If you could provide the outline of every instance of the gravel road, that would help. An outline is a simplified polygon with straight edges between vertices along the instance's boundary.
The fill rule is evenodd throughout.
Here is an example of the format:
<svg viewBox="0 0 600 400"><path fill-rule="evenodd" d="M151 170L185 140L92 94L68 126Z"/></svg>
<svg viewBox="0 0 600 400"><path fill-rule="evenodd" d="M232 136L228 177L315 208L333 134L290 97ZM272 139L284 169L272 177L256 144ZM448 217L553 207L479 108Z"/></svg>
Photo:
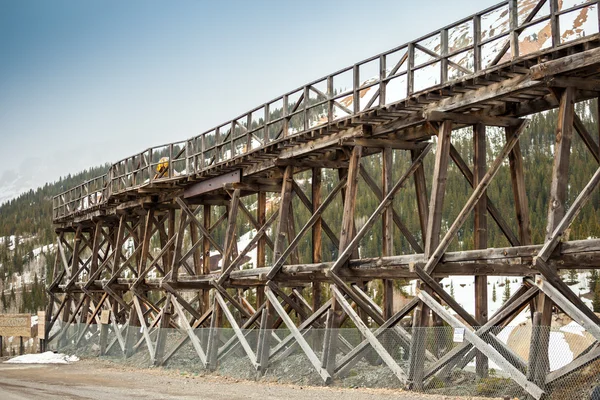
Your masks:
<svg viewBox="0 0 600 400"><path fill-rule="evenodd" d="M368 389L347 389L297 386L238 380L211 375L207 376L192 375L172 370L156 369L140 369L130 368L102 360L84 360L68 365L0 364L0 400L17 400L38 398L49 399L103 399L118 400L141 399L199 399L222 400L252 399L261 400L307 400L336 399L353 400L400 399L447 400L459 398L446 396L432 396L394 390Z"/></svg>

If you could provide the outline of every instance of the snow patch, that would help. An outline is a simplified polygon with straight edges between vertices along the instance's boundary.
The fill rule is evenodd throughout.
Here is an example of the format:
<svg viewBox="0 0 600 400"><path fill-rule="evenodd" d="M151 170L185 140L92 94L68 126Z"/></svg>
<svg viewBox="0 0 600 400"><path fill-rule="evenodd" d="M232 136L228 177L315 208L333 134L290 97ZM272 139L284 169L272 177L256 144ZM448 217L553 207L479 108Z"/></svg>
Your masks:
<svg viewBox="0 0 600 400"><path fill-rule="evenodd" d="M56 354L51 351L49 351L39 354L28 354L12 358L4 363L21 364L68 364L79 361L79 358L76 356L71 356L63 354Z"/></svg>

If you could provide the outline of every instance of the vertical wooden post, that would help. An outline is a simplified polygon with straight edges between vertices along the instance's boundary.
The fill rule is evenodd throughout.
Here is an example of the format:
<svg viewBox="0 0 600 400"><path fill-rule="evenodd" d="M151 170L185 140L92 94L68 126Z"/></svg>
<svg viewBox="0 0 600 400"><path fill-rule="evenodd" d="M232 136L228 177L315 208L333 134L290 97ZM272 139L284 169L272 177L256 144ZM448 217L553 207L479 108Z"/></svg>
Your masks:
<svg viewBox="0 0 600 400"><path fill-rule="evenodd" d="M218 349L220 341L220 333L221 327L222 311L216 299L213 299L213 310L208 340L207 357L207 363L206 368L213 371L217 368L218 354Z"/></svg>
<svg viewBox="0 0 600 400"><path fill-rule="evenodd" d="M439 243L446 183L450 150L452 126L452 121L446 120L440 126L437 145L431 196L427 221L427 233L425 243L425 258L429 257ZM410 358L408 376L409 386L415 390L423 390L424 365L425 357L425 329L429 323L429 308L420 301L413 314L413 329L410 348Z"/></svg>
<svg viewBox="0 0 600 400"><path fill-rule="evenodd" d="M473 127L474 149L474 157L473 186L476 187L480 182L486 172L486 127L482 124L477 124ZM484 194L474 207L474 249L487 249L487 196ZM488 307L487 276L481 275L476 275L475 278L475 318L481 327L488 321ZM488 359L481 352L477 352L476 357L476 373L479 378L483 378L488 376Z"/></svg>
<svg viewBox="0 0 600 400"><path fill-rule="evenodd" d="M19 355L23 355L24 353L24 344L23 337L21 336L19 336Z"/></svg>
<svg viewBox="0 0 600 400"><path fill-rule="evenodd" d="M140 261L138 267L138 274L142 274L145 270L147 265L147 261L149 253L150 241L152 234L153 219L154 213L154 209L149 209L146 215L145 225L143 231L142 244L141 242L142 247Z"/></svg>
<svg viewBox="0 0 600 400"><path fill-rule="evenodd" d="M273 260L278 260L282 255L285 245L285 238L287 230L287 225L289 221L289 215L292 192L293 166L287 166L285 169L283 179L279 212L279 218L276 232Z"/></svg>
<svg viewBox="0 0 600 400"><path fill-rule="evenodd" d="M382 235L383 239L382 248L382 256L392 256L394 252L393 219L393 203L382 213ZM393 184L392 179L393 151L390 147L385 147L382 152L382 197L385 198L388 194ZM393 315L393 280L389 279L383 279L383 316L386 320Z"/></svg>
<svg viewBox="0 0 600 400"><path fill-rule="evenodd" d="M202 273L205 275L210 274L210 241L205 235L203 238L203 260ZM211 206L204 203L203 208L203 221L204 227L208 233L209 232L211 223ZM210 305L210 301L209 297L210 289L203 289L202 294L202 303L203 311L205 312L209 309Z"/></svg>
<svg viewBox="0 0 600 400"><path fill-rule="evenodd" d="M289 206L290 207L289 214L288 218L289 218L287 229L288 243L291 243L296 236L295 221L294 213L293 208L293 203L291 200ZM290 260L292 264L299 264L299 254L297 246L290 255Z"/></svg>
<svg viewBox="0 0 600 400"><path fill-rule="evenodd" d="M266 192L260 190L257 195L258 196L257 203L257 221L260 227L264 226L266 222ZM257 263L256 268L262 268L266 266L266 241L264 237L259 240L257 247ZM265 300L264 288L262 287L256 287L256 306L257 310L264 302Z"/></svg>
<svg viewBox="0 0 600 400"><path fill-rule="evenodd" d="M167 293L165 303L163 308L162 313L160 324L158 330L156 341L156 346L154 358L154 365L160 365L164 355L165 348L168 331L169 326L172 313L171 298L171 293ZM184 318L186 316L180 316Z"/></svg>
<svg viewBox="0 0 600 400"><path fill-rule="evenodd" d="M322 262L322 219L320 216L316 221L312 228L312 263L318 263ZM312 199L313 213L315 213L321 203L322 172L320 168L312 168ZM315 312L322 305L321 292L321 286L320 282L312 282L312 307Z"/></svg>
<svg viewBox="0 0 600 400"><path fill-rule="evenodd" d="M519 239L521 245L528 245L532 244L531 233L531 229L527 196L525 184L524 173L523 159L520 147L520 141L515 144L508 157L510 168L513 193L518 226L519 230ZM507 140L514 135L515 127L507 127L505 131Z"/></svg>
<svg viewBox="0 0 600 400"><path fill-rule="evenodd" d="M168 239L170 239L174 236L176 231L175 229L176 209L169 209L169 215L167 224L168 226ZM168 273L172 264L175 251L173 246L167 253L168 255L168 266L165 267L165 272Z"/></svg>
<svg viewBox="0 0 600 400"><path fill-rule="evenodd" d="M421 164L414 173L414 179L417 202L417 206L421 231L422 235L423 249L425 245L427 233L428 218L429 214L426 181L423 164ZM411 158L413 163L423 150L411 150Z"/></svg>
<svg viewBox="0 0 600 400"><path fill-rule="evenodd" d="M134 346L137 340L140 327L140 323L137 312L132 307L129 311L129 317L128 324L126 329L125 348L125 358L131 357L134 353ZM135 296L137 294L132 294Z"/></svg>
<svg viewBox="0 0 600 400"><path fill-rule="evenodd" d="M533 382L538 386L542 388L545 386L545 380L546 374L549 369L548 358L543 351L547 351L550 327L543 325L543 313L539 312L534 312L532 320L532 330L529 355L529 363L527 373L527 379Z"/></svg>
<svg viewBox="0 0 600 400"><path fill-rule="evenodd" d="M72 297L68 292L64 295L66 296L65 303L62 314L62 321L64 325L68 324L70 316L71 310ZM65 343L68 335L66 334L60 334L57 346L57 350L63 347L66 343ZM62 329L66 329L66 326L65 328Z"/></svg>
<svg viewBox="0 0 600 400"><path fill-rule="evenodd" d="M546 233L546 241L550 240L554 230L565 214L565 205L567 197L569 167L571 144L573 133L574 111L574 89L570 87L563 90L560 94L560 99L554 151L554 157ZM549 328L545 330L540 329L538 341L539 351L539 360L537 364L547 369L543 371L536 371L536 375L546 375L549 368L549 355L548 351L550 328L552 321L552 308L553 304L549 297L542 293L538 296L537 311L542 313L540 326Z"/></svg>
<svg viewBox="0 0 600 400"><path fill-rule="evenodd" d="M203 266L200 247L198 247L193 253L193 257L192 255L194 266L194 271L196 275L201 275L203 270ZM190 226L190 238L193 246L199 239L198 228L193 222Z"/></svg>
<svg viewBox="0 0 600 400"><path fill-rule="evenodd" d="M550 238L557 225L564 216L566 211L565 206L567 195L567 190L570 156L571 143L573 134L574 110L574 89L571 87L566 89L561 93L554 151L554 160L551 186L547 228L546 231L546 241Z"/></svg>
<svg viewBox="0 0 600 400"><path fill-rule="evenodd" d="M258 338L257 351L257 359L259 366L259 371L264 373L268 367L270 350L270 341L274 320L274 311L272 305L268 300L266 306L263 310L261 317L261 324ZM263 298L264 296L264 288L260 288L263 292Z"/></svg>
<svg viewBox="0 0 600 400"><path fill-rule="evenodd" d="M358 185L360 160L362 153L362 146L355 146L352 151L349 163L346 188L342 191L344 196L344 204L339 249L340 253L346 248L353 238L355 229L354 222L354 214Z"/></svg>

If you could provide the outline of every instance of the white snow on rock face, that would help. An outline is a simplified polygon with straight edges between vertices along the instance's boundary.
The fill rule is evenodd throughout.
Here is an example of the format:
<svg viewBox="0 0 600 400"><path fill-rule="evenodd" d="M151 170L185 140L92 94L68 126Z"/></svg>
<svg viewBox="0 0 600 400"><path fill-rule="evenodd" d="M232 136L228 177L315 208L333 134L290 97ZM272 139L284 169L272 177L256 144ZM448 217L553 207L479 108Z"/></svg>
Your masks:
<svg viewBox="0 0 600 400"><path fill-rule="evenodd" d="M80 360L77 356L71 356L63 354L56 354L48 350L47 352L39 354L28 354L12 358L4 363L23 364L69 364Z"/></svg>

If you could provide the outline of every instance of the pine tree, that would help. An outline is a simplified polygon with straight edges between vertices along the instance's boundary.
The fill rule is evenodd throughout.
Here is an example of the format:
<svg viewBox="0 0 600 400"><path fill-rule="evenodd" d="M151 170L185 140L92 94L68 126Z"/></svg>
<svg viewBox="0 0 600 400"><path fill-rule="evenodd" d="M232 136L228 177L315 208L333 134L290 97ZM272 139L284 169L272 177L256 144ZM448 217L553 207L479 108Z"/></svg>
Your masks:
<svg viewBox="0 0 600 400"><path fill-rule="evenodd" d="M496 286L494 282L492 290L492 301L495 303L497 300Z"/></svg>
<svg viewBox="0 0 600 400"><path fill-rule="evenodd" d="M510 286L510 280L508 279L505 280L505 284L502 302L504 303L509 299L511 295Z"/></svg>
<svg viewBox="0 0 600 400"><path fill-rule="evenodd" d="M578 281L577 277L578 278L576 270L574 270L570 269L569 271L568 269L568 279L566 283L569 285L573 285L579 282Z"/></svg>
<svg viewBox="0 0 600 400"><path fill-rule="evenodd" d="M593 301L592 303L593 311L598 313L599 311L600 313L600 285L596 285L594 293Z"/></svg>
<svg viewBox="0 0 600 400"><path fill-rule="evenodd" d="M591 293L595 293L598 280L600 276L597 271L594 268L588 278L588 282L589 290Z"/></svg>
<svg viewBox="0 0 600 400"><path fill-rule="evenodd" d="M450 293L451 297L453 297L454 299L455 295L454 290L453 282L451 279L450 288Z"/></svg>

